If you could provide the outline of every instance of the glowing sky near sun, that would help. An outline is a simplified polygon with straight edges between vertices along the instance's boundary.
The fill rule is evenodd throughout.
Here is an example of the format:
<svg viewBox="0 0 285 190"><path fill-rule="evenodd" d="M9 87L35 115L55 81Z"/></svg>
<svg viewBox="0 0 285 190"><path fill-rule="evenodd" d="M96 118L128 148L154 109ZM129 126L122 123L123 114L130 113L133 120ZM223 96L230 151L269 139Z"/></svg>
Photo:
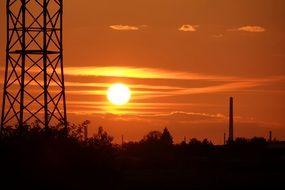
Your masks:
<svg viewBox="0 0 285 190"><path fill-rule="evenodd" d="M65 0L64 5L64 58L69 121L77 123L86 119L91 120L91 126L90 133L97 131L97 126L102 126L114 136L116 142L120 141L120 137L123 133L126 140L137 140L150 130L162 130L166 125L174 136L176 142L183 140L184 136L202 138L206 137L217 143L221 143L223 139L223 133L227 132L228 96L235 96L236 135L249 137L256 136L267 136L268 131L272 130L274 136L280 139L285 139L285 28L285 0L192 0L135 0ZM126 83L132 91L132 97L130 102L123 106L115 106L110 104L106 97L107 88L114 83ZM5 8L4 1L0 1L0 8L0 67L0 92L2 98L3 72L5 61Z"/></svg>

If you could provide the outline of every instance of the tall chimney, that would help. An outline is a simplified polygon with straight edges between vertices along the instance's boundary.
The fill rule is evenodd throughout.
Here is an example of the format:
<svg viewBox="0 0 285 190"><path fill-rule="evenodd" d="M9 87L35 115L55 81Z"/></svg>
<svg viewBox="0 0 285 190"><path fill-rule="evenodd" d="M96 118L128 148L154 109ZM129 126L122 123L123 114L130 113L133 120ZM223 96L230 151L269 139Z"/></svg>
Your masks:
<svg viewBox="0 0 285 190"><path fill-rule="evenodd" d="M234 140L234 133L233 135L234 131L233 132L234 128L234 121L233 114L234 116L233 109L233 97L230 97L230 101L229 105L230 103L229 110L229 135L228 140L229 142L233 142Z"/></svg>
<svg viewBox="0 0 285 190"><path fill-rule="evenodd" d="M272 142L272 131L269 131L269 142Z"/></svg>

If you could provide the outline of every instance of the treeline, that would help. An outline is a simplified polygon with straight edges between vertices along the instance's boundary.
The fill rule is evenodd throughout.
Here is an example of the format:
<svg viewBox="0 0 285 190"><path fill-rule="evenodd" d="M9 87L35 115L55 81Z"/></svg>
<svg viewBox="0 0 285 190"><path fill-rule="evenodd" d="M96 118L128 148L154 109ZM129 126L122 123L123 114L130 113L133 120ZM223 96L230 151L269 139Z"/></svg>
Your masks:
<svg viewBox="0 0 285 190"><path fill-rule="evenodd" d="M269 142L263 137L254 137L250 139L242 138L236 138L235 141L227 143L226 145L215 145L207 139L200 140L193 138L188 141L185 140L174 145L173 137L168 129L164 127L163 131L151 131L143 137L140 141L132 142L122 142L122 144L117 144L113 143L114 138L105 131L102 127L98 127L98 132L91 137L87 137L86 131L90 122L87 120L78 125L70 124L65 128L61 125L47 128L43 128L36 122L29 125L25 125L21 127L5 127L5 130L0 139L0 148L1 148L13 153L14 149L20 149L32 152L42 151L49 148L51 151L63 149L63 152L70 151L79 158L80 157L93 157L93 159L103 159L105 161L122 157L135 157L145 159L151 158L166 159L175 157L221 155L227 155L239 152L241 157L243 155L255 154L261 150L265 150L269 144L283 144L279 141ZM76 155L83 151L85 153L81 155Z"/></svg>
<svg viewBox="0 0 285 190"><path fill-rule="evenodd" d="M0 147L0 188L4 187L37 189L112 189L116 188L131 189L144 189L164 187L174 187L170 189L179 189L177 185L184 187L195 187L195 181L180 181L187 176L203 176L196 179L201 181L201 186L205 185L203 180L212 181L211 174L204 180L204 174L214 171L219 172L220 178L225 178L224 173L229 171L234 167L234 171L243 172L249 169L255 172L253 168L268 167L266 175L277 171L269 169L273 167L284 170L284 149L268 149L268 142L263 138L257 137L250 139L237 138L236 141L223 146L216 146L207 139L200 141L194 138L177 144L173 144L173 138L167 127L162 131L152 131L147 134L138 142L127 142L120 145L113 143L114 138L107 133L102 127L98 127L98 132L87 139L86 130L91 122L85 121L79 125L69 124L66 129L61 125L47 128L43 128L37 123L20 127L5 127L5 131L1 130ZM164 173L163 171L174 172L175 174ZM149 179L153 172L158 173ZM158 179L154 182L147 180ZM174 180L164 180L169 178ZM205 187L211 188L211 185ZM155 184L159 186L151 186Z"/></svg>
<svg viewBox="0 0 285 190"><path fill-rule="evenodd" d="M102 126L98 127L98 132L90 137L87 137L87 131L90 121L87 120L78 125L69 123L66 129L60 124L56 126L52 126L47 128L44 128L40 126L39 122L35 122L30 125L24 125L20 127L14 126L7 126L3 128L2 127L0 139L1 143L6 142L10 140L16 140L31 139L35 138L37 139L43 137L43 139L61 139L70 140L85 145L119 148L119 146L124 146L120 148L125 149L132 146L138 145L167 147L176 146L206 147L212 147L215 145L206 138L201 141L195 138L192 138L187 141L185 138L182 142L174 145L173 137L167 128L162 131L151 131L143 137L140 141L136 142L124 142L120 145L116 144L113 143L114 138L105 131ZM226 145L234 146L253 145L265 145L269 143L279 144L283 142L276 140L269 142L263 137L254 137L250 139L239 137L232 142L227 142Z"/></svg>

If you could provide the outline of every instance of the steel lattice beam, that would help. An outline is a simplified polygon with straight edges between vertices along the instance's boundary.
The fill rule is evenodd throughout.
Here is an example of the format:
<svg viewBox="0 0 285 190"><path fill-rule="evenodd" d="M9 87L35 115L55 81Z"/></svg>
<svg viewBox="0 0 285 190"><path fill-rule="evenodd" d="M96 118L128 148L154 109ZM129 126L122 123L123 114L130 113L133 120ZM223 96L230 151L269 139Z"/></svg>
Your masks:
<svg viewBox="0 0 285 190"><path fill-rule="evenodd" d="M5 130L5 126L14 126L19 127L36 121L46 128L60 124L62 126L66 128L67 123L63 63L62 25L63 0L6 0L7 20L7 36L6 59L6 64L2 110L1 121L1 131Z"/></svg>

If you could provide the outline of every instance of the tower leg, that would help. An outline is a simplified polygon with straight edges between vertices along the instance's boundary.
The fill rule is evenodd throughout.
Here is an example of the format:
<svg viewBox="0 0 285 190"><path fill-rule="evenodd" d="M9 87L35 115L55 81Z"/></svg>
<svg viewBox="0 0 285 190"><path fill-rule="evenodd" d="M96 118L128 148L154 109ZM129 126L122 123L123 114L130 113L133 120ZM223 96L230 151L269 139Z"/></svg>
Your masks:
<svg viewBox="0 0 285 190"><path fill-rule="evenodd" d="M14 126L22 129L24 125L38 122L44 128L61 125L67 133L67 124L66 103L63 66L62 20L63 8L63 0L8 0L6 1L7 23L6 65L5 71L1 123L1 135L7 126Z"/></svg>

